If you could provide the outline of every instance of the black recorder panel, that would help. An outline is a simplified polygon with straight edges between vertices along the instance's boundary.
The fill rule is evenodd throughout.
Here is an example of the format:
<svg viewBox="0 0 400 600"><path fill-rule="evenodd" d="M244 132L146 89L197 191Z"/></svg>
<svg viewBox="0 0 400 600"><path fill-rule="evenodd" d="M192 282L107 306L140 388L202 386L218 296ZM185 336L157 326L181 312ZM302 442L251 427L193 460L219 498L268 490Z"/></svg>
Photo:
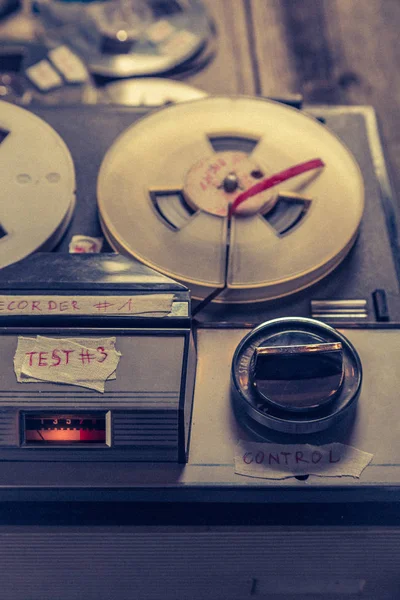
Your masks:
<svg viewBox="0 0 400 600"><path fill-rule="evenodd" d="M300 110L264 99L215 97L170 106L156 111L106 106L32 107L31 112L4 103L0 105L0 152L4 158L4 209L0 217L0 341L2 362L0 370L0 552L7 574L1 585L8 600L44 599L127 599L172 598L357 598L380 600L398 597L400 454L398 401L400 348L399 257L396 214L373 108L311 106ZM92 251L100 239L102 252Z"/></svg>

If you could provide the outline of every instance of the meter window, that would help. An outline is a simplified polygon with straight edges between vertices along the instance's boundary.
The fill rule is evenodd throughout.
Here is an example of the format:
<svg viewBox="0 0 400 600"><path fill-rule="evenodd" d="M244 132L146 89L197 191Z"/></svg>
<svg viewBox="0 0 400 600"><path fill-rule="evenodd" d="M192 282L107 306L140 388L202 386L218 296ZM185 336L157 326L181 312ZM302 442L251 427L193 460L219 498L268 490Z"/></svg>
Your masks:
<svg viewBox="0 0 400 600"><path fill-rule="evenodd" d="M23 434L22 438L25 445L38 445L71 444L75 445L98 444L106 444L106 413L98 414L65 414L25 413L23 416Z"/></svg>

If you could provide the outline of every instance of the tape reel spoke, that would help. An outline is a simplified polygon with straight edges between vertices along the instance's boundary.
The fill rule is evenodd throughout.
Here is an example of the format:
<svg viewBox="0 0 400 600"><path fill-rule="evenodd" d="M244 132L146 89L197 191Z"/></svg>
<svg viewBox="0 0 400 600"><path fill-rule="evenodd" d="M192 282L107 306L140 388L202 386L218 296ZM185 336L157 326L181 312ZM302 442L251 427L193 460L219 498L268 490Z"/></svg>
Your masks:
<svg viewBox="0 0 400 600"><path fill-rule="evenodd" d="M297 194L286 192L277 193L277 201L273 208L261 216L272 226L279 235L284 235L290 233L294 228L300 224L302 220L306 217L307 213L311 206L312 200Z"/></svg>
<svg viewBox="0 0 400 600"><path fill-rule="evenodd" d="M4 141L9 134L10 132L7 130L0 127L0 145Z"/></svg>
<svg viewBox="0 0 400 600"><path fill-rule="evenodd" d="M201 158L208 157L214 157L216 151L213 145L212 140L212 136L209 136L206 132L198 131L196 127L193 133L192 140L193 138L193 151L196 151L193 155L193 161L191 158L191 164L194 164L196 157Z"/></svg>
<svg viewBox="0 0 400 600"><path fill-rule="evenodd" d="M2 223L0 221L0 239L1 239L7 236L8 234L7 230L3 227Z"/></svg>
<svg viewBox="0 0 400 600"><path fill-rule="evenodd" d="M186 201L183 192L179 190L174 191L166 190L164 191L150 192L150 196L157 211L164 221L175 230L178 230L182 228L196 212Z"/></svg>

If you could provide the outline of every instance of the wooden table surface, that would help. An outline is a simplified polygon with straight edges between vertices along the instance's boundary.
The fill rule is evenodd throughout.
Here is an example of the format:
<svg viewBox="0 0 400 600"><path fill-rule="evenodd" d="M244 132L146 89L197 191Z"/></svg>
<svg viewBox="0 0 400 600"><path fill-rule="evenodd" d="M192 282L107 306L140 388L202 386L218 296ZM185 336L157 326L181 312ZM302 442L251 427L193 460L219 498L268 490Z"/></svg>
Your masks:
<svg viewBox="0 0 400 600"><path fill-rule="evenodd" d="M400 33L400 0L205 0L218 30L216 57L205 70L187 79L187 81L213 94L256 94L279 97L301 92L306 103L341 104L368 104L374 106L379 118L396 196L400 201L400 46L398 39ZM26 16L29 10L25 7L25 17L10 17L0 24L0 37L32 37L33 29Z"/></svg>

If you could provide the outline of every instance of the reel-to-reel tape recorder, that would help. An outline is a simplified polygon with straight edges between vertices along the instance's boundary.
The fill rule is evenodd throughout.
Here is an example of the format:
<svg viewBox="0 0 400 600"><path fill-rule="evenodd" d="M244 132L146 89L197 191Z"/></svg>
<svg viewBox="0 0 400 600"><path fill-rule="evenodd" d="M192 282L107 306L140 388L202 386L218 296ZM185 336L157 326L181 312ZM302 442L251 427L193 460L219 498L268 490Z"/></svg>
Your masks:
<svg viewBox="0 0 400 600"><path fill-rule="evenodd" d="M32 106L31 112L5 103L0 104L0 236L0 307L2 362L0 373L0 498L5 499L91 499L157 502L320 502L386 498L387 490L399 490L400 476L397 406L399 343L399 261L395 213L373 110L367 107L310 107L303 111L262 98L210 97L149 112L114 106L48 107ZM74 235L105 239L102 254L67 253Z"/></svg>
<svg viewBox="0 0 400 600"><path fill-rule="evenodd" d="M11 460L170 460L187 460L195 372L189 318L194 315L194 331L199 347L196 393L201 395L202 364L213 353L207 348L213 338L217 348L233 357L230 339L237 328L238 343L251 327L272 319L272 335L259 329L237 350L232 367L233 392L224 392L229 409L231 395L239 427L258 440L337 442L351 435L351 425L336 439L331 426L352 418L361 387L362 367L357 351L348 340L327 325L306 319L314 316L330 324L356 330L352 334L393 338L394 331L378 331L398 323L398 259L392 207L385 196L374 114L367 109L313 109L319 119L278 102L246 97L211 97L164 108L146 115L145 111L107 107L35 107L37 115L10 104L1 105L2 197L1 236L1 319L17 341L28 327L40 337L62 338L66 327L70 339L114 333L119 326L133 328L140 341L134 384L128 380L132 350L123 351L115 381L106 380L104 397L98 391L82 392L88 373L59 379L63 365L55 348L41 350L41 343L25 352L25 362L17 368L17 353L8 336L2 388L8 390L2 403L3 427L2 456ZM65 254L73 234L106 238L105 247L133 259L132 263L109 253L89 256ZM80 417L86 429L89 416L104 433L87 444L75 444L68 425ZM26 423L41 423L34 445ZM155 346L145 350L144 332L151 332ZM181 349L171 347L176 335L184 341ZM222 377L224 390L231 377L228 371ZM60 393L65 400L56 406L54 395ZM347 148L343 139L354 148L358 161ZM193 309L189 303L184 286L191 291ZM176 378L167 385L167 372ZM192 446L198 437L192 427ZM370 154L364 142L372 143Z"/></svg>

